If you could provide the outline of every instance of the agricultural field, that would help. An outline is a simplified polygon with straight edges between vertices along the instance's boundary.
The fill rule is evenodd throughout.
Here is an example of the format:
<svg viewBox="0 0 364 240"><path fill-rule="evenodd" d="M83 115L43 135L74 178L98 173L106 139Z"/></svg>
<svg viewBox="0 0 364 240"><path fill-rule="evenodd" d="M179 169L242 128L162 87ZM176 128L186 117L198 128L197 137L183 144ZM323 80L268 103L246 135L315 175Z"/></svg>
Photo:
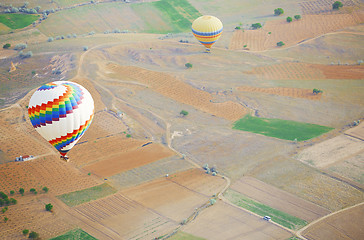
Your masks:
<svg viewBox="0 0 364 240"><path fill-rule="evenodd" d="M40 17L40 15L36 15L16 14L1 14L0 17L0 23L4 24L5 25L11 29L18 29L23 28L29 25L35 21Z"/></svg>
<svg viewBox="0 0 364 240"><path fill-rule="evenodd" d="M310 202L297 197L294 195L274 187L258 180L254 178L248 177L244 177L230 186L231 190L235 191L237 193L231 192L234 194L239 193L262 204L264 204L273 208L309 222L311 222L330 213L328 210L317 205L315 205Z"/></svg>
<svg viewBox="0 0 364 240"><path fill-rule="evenodd" d="M264 135L292 141L302 141L314 138L329 131L333 129L329 127L311 124L295 122L291 121L276 119L269 119L259 118L247 115L245 117L235 122L233 128L239 130L247 131Z"/></svg>
<svg viewBox="0 0 364 240"><path fill-rule="evenodd" d="M224 195L229 201L238 206L244 208L261 216L270 216L271 220L287 228L292 229L296 229L296 230L301 228L307 224L307 222L301 219L288 214L255 201L233 190L228 190Z"/></svg>
<svg viewBox="0 0 364 240"><path fill-rule="evenodd" d="M84 0L34 0L28 7L40 6L42 10L56 9L46 19L31 26L14 30L0 22L0 42L12 44L10 49L0 49L0 179L0 190L19 201L0 212L0 239L26 239L21 230L37 231L42 239L116 239L206 239L297 239L302 235L314 240L342 238L346 235L358 239L363 235L359 222L364 197L363 184L363 124L353 127L364 115L363 20L363 4L358 0L343 0L344 7L337 11L331 11L332 2L325 0L256 1L222 0L98 1L94 4ZM85 134L68 154L70 162L60 161L58 152L34 130L28 116L29 100L35 90L46 82L65 80L79 83L91 93L95 104L95 118ZM191 24L198 16L215 15L223 22L224 32L208 54L190 31ZM28 44L24 52L32 51L32 57L22 58L14 47L18 44ZM20 155L34 155L30 161L13 162ZM286 18L300 13L301 19L287 23ZM284 6L284 14L275 17L274 9ZM5 1L1 2L19 7L24 1ZM251 24L262 23L262 29L252 31ZM47 203L54 205L51 213L44 209ZM263 220L264 215L272 216L272 221ZM286 44L282 47L275 46L278 40ZM8 72L12 62L17 69ZM25 189L24 197L19 192L20 187ZM317 95L313 89L322 90ZM30 192L33 187L38 194Z"/></svg>

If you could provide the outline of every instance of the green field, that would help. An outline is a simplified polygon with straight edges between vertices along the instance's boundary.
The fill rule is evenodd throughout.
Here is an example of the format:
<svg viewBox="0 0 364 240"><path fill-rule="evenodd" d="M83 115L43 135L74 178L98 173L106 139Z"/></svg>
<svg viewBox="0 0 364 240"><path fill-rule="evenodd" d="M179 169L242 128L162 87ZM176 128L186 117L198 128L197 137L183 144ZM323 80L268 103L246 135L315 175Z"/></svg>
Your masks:
<svg viewBox="0 0 364 240"><path fill-rule="evenodd" d="M168 239L172 240L203 240L206 238L201 238L184 232L179 231L179 233L178 231L177 233Z"/></svg>
<svg viewBox="0 0 364 240"><path fill-rule="evenodd" d="M39 15L21 14L0 14L0 23L1 23L12 29L18 29L23 28L31 24L39 18Z"/></svg>
<svg viewBox="0 0 364 240"><path fill-rule="evenodd" d="M81 34L86 34L92 31L99 33L103 33L106 31L112 31L115 29L141 32L146 33L168 33L185 32L189 31L193 20L201 15L187 0L172 0L174 1L160 0L162 1L130 4L126 4L119 2L115 2L99 4L91 4L71 9L63 10L50 15L46 21L39 25L39 30L48 36L66 35L74 33Z"/></svg>
<svg viewBox="0 0 364 240"><path fill-rule="evenodd" d="M49 240L97 240L97 239L90 235L86 232L81 229L74 229L64 234L51 239Z"/></svg>
<svg viewBox="0 0 364 240"><path fill-rule="evenodd" d="M268 206L255 201L233 190L230 189L223 195L228 199L234 204L244 208L261 216L270 216L271 220L281 225L290 229L296 230L301 228L306 225L308 225L306 221L290 215Z"/></svg>
<svg viewBox="0 0 364 240"><path fill-rule="evenodd" d="M323 134L333 129L333 128L325 126L318 125L279 119L271 119L254 117L249 115L246 115L241 119L235 122L233 128L234 129L256 133L268 136L292 141L296 139L300 141L308 140Z"/></svg>
<svg viewBox="0 0 364 240"><path fill-rule="evenodd" d="M106 183L100 185L86 189L65 194L58 196L57 197L70 207L72 207L94 200L110 195L116 192L116 190Z"/></svg>

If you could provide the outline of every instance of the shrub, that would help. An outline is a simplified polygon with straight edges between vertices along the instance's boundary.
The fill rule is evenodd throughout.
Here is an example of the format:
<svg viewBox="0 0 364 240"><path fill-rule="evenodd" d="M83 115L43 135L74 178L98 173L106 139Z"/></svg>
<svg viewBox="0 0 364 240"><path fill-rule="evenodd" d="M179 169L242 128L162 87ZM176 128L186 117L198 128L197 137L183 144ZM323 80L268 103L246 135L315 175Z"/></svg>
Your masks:
<svg viewBox="0 0 364 240"><path fill-rule="evenodd" d="M118 29L114 29L113 32L114 33L120 33L122 32Z"/></svg>
<svg viewBox="0 0 364 240"><path fill-rule="evenodd" d="M286 21L290 23L290 21L291 23L293 19L292 18L292 17L288 17L287 16Z"/></svg>
<svg viewBox="0 0 364 240"><path fill-rule="evenodd" d="M32 189L31 187L30 192L34 193L36 191L33 187Z"/></svg>
<svg viewBox="0 0 364 240"><path fill-rule="evenodd" d="M9 197L3 192L0 192L0 198L5 199Z"/></svg>
<svg viewBox="0 0 364 240"><path fill-rule="evenodd" d="M183 110L179 113L181 114L179 115L186 116L189 114L187 111Z"/></svg>
<svg viewBox="0 0 364 240"><path fill-rule="evenodd" d="M13 190L11 190L10 193L12 195L16 192Z"/></svg>
<svg viewBox="0 0 364 240"><path fill-rule="evenodd" d="M4 221L5 223L9 220L8 219L7 217L4 217Z"/></svg>
<svg viewBox="0 0 364 240"><path fill-rule="evenodd" d="M3 45L3 48L6 49L10 48L11 44L7 43Z"/></svg>
<svg viewBox="0 0 364 240"><path fill-rule="evenodd" d="M315 89L317 88L313 89L313 94L316 95L320 93L323 93L323 91L319 89Z"/></svg>
<svg viewBox="0 0 364 240"><path fill-rule="evenodd" d="M89 35L94 35L95 33L96 32L92 31L87 34Z"/></svg>
<svg viewBox="0 0 364 240"><path fill-rule="evenodd" d="M301 15L295 15L294 17L296 20L300 20L301 19Z"/></svg>
<svg viewBox="0 0 364 240"><path fill-rule="evenodd" d="M88 49L88 46L84 46L83 49L85 51L89 50Z"/></svg>
<svg viewBox="0 0 364 240"><path fill-rule="evenodd" d="M2 209L2 213L5 213L8 209L8 207L5 207Z"/></svg>
<svg viewBox="0 0 364 240"><path fill-rule="evenodd" d="M49 204L46 204L45 207L46 211L52 211L53 206L50 202Z"/></svg>
<svg viewBox="0 0 364 240"><path fill-rule="evenodd" d="M77 34L75 33L73 33L73 38L77 38Z"/></svg>
<svg viewBox="0 0 364 240"><path fill-rule="evenodd" d="M54 40L54 38L53 37L49 37L47 41L49 42L53 42Z"/></svg>
<svg viewBox="0 0 364 240"><path fill-rule="evenodd" d="M22 232L25 237L29 232L29 230L28 229L24 229Z"/></svg>
<svg viewBox="0 0 364 240"><path fill-rule="evenodd" d="M50 190L46 187L43 187L42 190L46 193Z"/></svg>
<svg viewBox="0 0 364 240"><path fill-rule="evenodd" d="M23 195L24 195L24 188L20 188L19 191L20 194Z"/></svg>
<svg viewBox="0 0 364 240"><path fill-rule="evenodd" d="M262 27L261 23L255 23L250 26L254 29L257 29Z"/></svg>
<svg viewBox="0 0 364 240"><path fill-rule="evenodd" d="M242 27L239 26L235 27L235 29L240 30L241 28Z"/></svg>
<svg viewBox="0 0 364 240"><path fill-rule="evenodd" d="M274 15L278 16L284 13L284 10L282 8L278 8L274 10Z"/></svg>
<svg viewBox="0 0 364 240"><path fill-rule="evenodd" d="M38 239L39 238L39 234L33 231L29 234L29 238L34 239Z"/></svg>
<svg viewBox="0 0 364 240"><path fill-rule="evenodd" d="M207 163L203 165L203 169L207 170L209 168L208 165L209 167L208 163Z"/></svg>
<svg viewBox="0 0 364 240"><path fill-rule="evenodd" d="M281 41L279 42L277 42L277 46L280 47L286 45Z"/></svg>
<svg viewBox="0 0 364 240"><path fill-rule="evenodd" d="M190 68L192 68L193 65L191 63L187 63L186 62L185 67Z"/></svg>
<svg viewBox="0 0 364 240"><path fill-rule="evenodd" d="M5 203L5 201L4 200L0 198L0 207L4 205Z"/></svg>
<svg viewBox="0 0 364 240"><path fill-rule="evenodd" d="M22 50L26 48L27 48L27 44L17 44L14 48L14 50Z"/></svg>
<svg viewBox="0 0 364 240"><path fill-rule="evenodd" d="M127 134L126 137L129 138L132 136L129 134Z"/></svg>
<svg viewBox="0 0 364 240"><path fill-rule="evenodd" d="M334 10L338 10L339 8L343 7L343 3L339 1L335 1L332 6Z"/></svg>
<svg viewBox="0 0 364 240"><path fill-rule="evenodd" d="M216 203L216 199L210 199L210 205L214 205Z"/></svg>
<svg viewBox="0 0 364 240"><path fill-rule="evenodd" d="M14 205L18 204L17 203L17 200L13 198L10 198L10 203Z"/></svg>

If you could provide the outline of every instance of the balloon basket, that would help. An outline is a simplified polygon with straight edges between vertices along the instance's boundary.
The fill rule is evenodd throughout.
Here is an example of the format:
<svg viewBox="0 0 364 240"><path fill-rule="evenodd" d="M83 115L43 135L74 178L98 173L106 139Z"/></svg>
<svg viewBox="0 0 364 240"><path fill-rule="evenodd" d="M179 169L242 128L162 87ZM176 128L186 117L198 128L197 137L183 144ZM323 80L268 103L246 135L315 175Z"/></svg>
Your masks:
<svg viewBox="0 0 364 240"><path fill-rule="evenodd" d="M211 53L210 49L208 48L206 48L205 51L205 53Z"/></svg>
<svg viewBox="0 0 364 240"><path fill-rule="evenodd" d="M60 159L66 162L69 162L69 158L66 156L60 156Z"/></svg>

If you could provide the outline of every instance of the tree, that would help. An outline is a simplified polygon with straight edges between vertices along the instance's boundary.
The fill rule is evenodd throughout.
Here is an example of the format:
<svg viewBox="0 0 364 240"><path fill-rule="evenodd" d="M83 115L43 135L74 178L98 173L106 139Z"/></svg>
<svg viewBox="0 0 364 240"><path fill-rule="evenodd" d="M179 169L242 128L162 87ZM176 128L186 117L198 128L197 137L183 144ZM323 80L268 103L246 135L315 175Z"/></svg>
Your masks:
<svg viewBox="0 0 364 240"><path fill-rule="evenodd" d="M179 113L181 114L179 115L186 116L189 114L187 111L183 110Z"/></svg>
<svg viewBox="0 0 364 240"><path fill-rule="evenodd" d="M10 198L10 200L11 204L16 205L17 204L17 200L13 198Z"/></svg>
<svg viewBox="0 0 364 240"><path fill-rule="evenodd" d="M48 40L48 42L53 42L54 40L54 38L53 37L49 37Z"/></svg>
<svg viewBox="0 0 364 240"><path fill-rule="evenodd" d="M0 198L0 207L4 205L5 203L5 201L4 200Z"/></svg>
<svg viewBox="0 0 364 240"><path fill-rule="evenodd" d="M5 213L8 209L8 207L5 207L2 209L2 213Z"/></svg>
<svg viewBox="0 0 364 240"><path fill-rule="evenodd" d="M26 48L27 48L27 44L17 44L14 48L14 50L22 50Z"/></svg>
<svg viewBox="0 0 364 240"><path fill-rule="evenodd" d="M23 197L24 193L24 188L20 188L19 191L19 192Z"/></svg>
<svg viewBox="0 0 364 240"><path fill-rule="evenodd" d="M284 10L282 8L278 8L274 10L274 15L278 16L284 13Z"/></svg>
<svg viewBox="0 0 364 240"><path fill-rule="evenodd" d="M313 89L313 94L316 95L320 93L323 93L323 91L319 89L315 89L317 88Z"/></svg>
<svg viewBox="0 0 364 240"><path fill-rule="evenodd" d="M8 219L7 217L4 217L4 221L5 223L9 220Z"/></svg>
<svg viewBox="0 0 364 240"><path fill-rule="evenodd" d="M12 195L15 193L14 190L11 190L10 193Z"/></svg>
<svg viewBox="0 0 364 240"><path fill-rule="evenodd" d="M89 50L88 49L88 46L84 46L83 49L85 51Z"/></svg>
<svg viewBox="0 0 364 240"><path fill-rule="evenodd" d="M186 62L185 67L190 68L192 68L193 65L191 63L187 63Z"/></svg>
<svg viewBox="0 0 364 240"><path fill-rule="evenodd" d="M39 238L39 234L33 231L29 234L29 238L34 239L38 239Z"/></svg>
<svg viewBox="0 0 364 240"><path fill-rule="evenodd" d="M6 49L10 48L11 44L7 43L3 45L3 48Z"/></svg>
<svg viewBox="0 0 364 240"><path fill-rule="evenodd" d="M3 192L0 192L0 198L5 199L9 197Z"/></svg>
<svg viewBox="0 0 364 240"><path fill-rule="evenodd" d="M339 8L343 7L343 3L339 1L335 1L332 6L334 10L338 10Z"/></svg>
<svg viewBox="0 0 364 240"><path fill-rule="evenodd" d="M281 41L279 42L277 42L277 46L279 46L280 47L286 45Z"/></svg>
<svg viewBox="0 0 364 240"><path fill-rule="evenodd" d="M50 190L46 187L43 187L42 190L46 193Z"/></svg>
<svg viewBox="0 0 364 240"><path fill-rule="evenodd" d="M293 19L292 18L292 17L288 17L287 16L286 21L290 23L290 21L291 23Z"/></svg>
<svg viewBox="0 0 364 240"><path fill-rule="evenodd" d="M53 206L50 202L49 204L46 204L45 207L46 211L52 211Z"/></svg>
<svg viewBox="0 0 364 240"><path fill-rule="evenodd" d="M29 58L33 56L33 55L32 51L29 51L25 53L22 51L20 51L18 55L20 58Z"/></svg>
<svg viewBox="0 0 364 240"><path fill-rule="evenodd" d="M22 232L25 237L29 232L29 230L28 229L24 229Z"/></svg>
<svg viewBox="0 0 364 240"><path fill-rule="evenodd" d="M30 192L34 193L36 190L37 189L32 188L31 187Z"/></svg>
<svg viewBox="0 0 364 240"><path fill-rule="evenodd" d="M259 23L255 23L250 26L254 29L262 28L261 27L263 26Z"/></svg>
<svg viewBox="0 0 364 240"><path fill-rule="evenodd" d="M301 15L295 15L294 17L296 20L300 20L301 19Z"/></svg>

